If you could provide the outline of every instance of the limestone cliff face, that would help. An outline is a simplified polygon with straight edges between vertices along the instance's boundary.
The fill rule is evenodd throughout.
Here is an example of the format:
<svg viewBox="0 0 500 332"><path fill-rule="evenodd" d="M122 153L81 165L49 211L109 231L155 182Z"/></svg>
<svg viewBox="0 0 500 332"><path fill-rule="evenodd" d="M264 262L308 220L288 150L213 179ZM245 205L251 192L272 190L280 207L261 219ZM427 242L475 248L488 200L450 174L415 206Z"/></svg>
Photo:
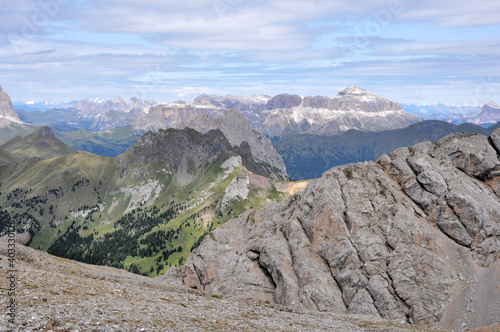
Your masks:
<svg viewBox="0 0 500 332"><path fill-rule="evenodd" d="M492 101L483 106L480 111L471 117L468 122L480 125L489 125L497 123L500 119L500 106Z"/></svg>
<svg viewBox="0 0 500 332"><path fill-rule="evenodd" d="M221 130L233 146L240 146L243 142L247 142L251 150L253 157L258 161L266 163L270 166L276 169L268 172L271 177L279 179L287 179L286 167L282 158L277 152L268 138L264 135L253 129L247 119L237 110L232 109L225 112L220 116L215 118L204 115L200 115L187 123L187 127L193 128L203 133L208 132L208 130L217 129Z"/></svg>
<svg viewBox="0 0 500 332"><path fill-rule="evenodd" d="M291 134L301 134L330 135L352 129L367 131L382 131L392 129L404 128L422 120L404 111L398 104L354 85L343 90L332 98L321 96L307 96L303 98L296 95L282 94L270 99L267 104L267 110L262 122L254 124L258 130L269 136L283 136Z"/></svg>
<svg viewBox="0 0 500 332"><path fill-rule="evenodd" d="M421 324L431 324L446 328L458 328L491 325L500 318L500 161L500 128L489 137L476 134L452 134L435 143L422 143L410 148L401 148L375 162L353 164L332 168L322 178L312 181L302 193L292 196L278 204L270 204L258 211L249 211L212 232L190 256L182 270L182 281L187 286L223 294L252 296L274 301L287 306L315 310L366 314Z"/></svg>
<svg viewBox="0 0 500 332"><path fill-rule="evenodd" d="M1 86L0 87L0 117L3 118L5 117L19 120L17 113L14 111L11 99L9 95L3 90Z"/></svg>

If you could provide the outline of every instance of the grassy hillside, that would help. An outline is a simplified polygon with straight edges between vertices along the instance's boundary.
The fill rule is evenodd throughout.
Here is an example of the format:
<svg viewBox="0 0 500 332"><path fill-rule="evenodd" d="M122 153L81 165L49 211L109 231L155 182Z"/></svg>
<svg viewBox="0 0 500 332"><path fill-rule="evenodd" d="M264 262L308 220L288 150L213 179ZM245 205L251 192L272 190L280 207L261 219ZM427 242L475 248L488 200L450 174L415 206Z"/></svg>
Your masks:
<svg viewBox="0 0 500 332"><path fill-rule="evenodd" d="M193 131L169 130L156 135L151 134L143 137L140 144L153 144L156 138L165 150L158 154L161 149L155 146L148 147L154 154L149 154L144 145L134 146L124 154L114 158L78 153L43 159L39 158L30 158L0 166L0 233L4 232L8 220L15 220L19 239L32 247L41 249L60 256L94 264L115 266L137 273L154 276L162 273L172 266L181 266L190 252L215 228L246 210L260 207L270 201L280 201L290 194L291 183L271 180L248 171L243 160L229 145L225 138L209 137ZM209 157L203 157L196 163L197 155L203 156L210 152L214 157L213 162L202 162ZM213 148L227 149L222 154ZM168 140L162 140L160 134L165 134ZM10 148L18 145L17 141L11 143ZM171 165L171 159L180 161ZM188 181L182 178L189 173ZM168 154L168 162L162 158Z"/></svg>
<svg viewBox="0 0 500 332"><path fill-rule="evenodd" d="M54 134L50 128L46 127L41 127L34 132L24 137L17 136L0 146L0 150L7 152L19 161L27 158L38 157L44 159L49 159L54 157L74 154L78 154L78 151L70 147L58 139L54 137Z"/></svg>

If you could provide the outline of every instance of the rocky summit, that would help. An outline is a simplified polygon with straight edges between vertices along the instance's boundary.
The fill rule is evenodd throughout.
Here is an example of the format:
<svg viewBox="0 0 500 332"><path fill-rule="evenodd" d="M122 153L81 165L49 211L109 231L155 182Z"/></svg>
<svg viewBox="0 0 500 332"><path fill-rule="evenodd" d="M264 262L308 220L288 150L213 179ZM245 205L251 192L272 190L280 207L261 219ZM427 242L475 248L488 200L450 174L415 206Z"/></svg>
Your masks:
<svg viewBox="0 0 500 332"><path fill-rule="evenodd" d="M429 142L395 150L391 155L382 155L377 161L339 166L325 172L321 178L310 182L304 191L289 197L280 203L271 203L258 211L250 210L211 232L189 257L181 271L169 270L170 281L217 294L240 297L252 297L273 302L289 308L343 313L362 314L442 328L462 330L495 324L500 320L500 138L500 128L489 137L478 134L452 134L435 143Z"/></svg>
<svg viewBox="0 0 500 332"><path fill-rule="evenodd" d="M14 111L11 99L9 95L5 92L0 85L0 128L8 127L14 125L21 125L26 124L18 118L18 114Z"/></svg>
<svg viewBox="0 0 500 332"><path fill-rule="evenodd" d="M500 105L491 100L490 102L484 105L479 112L473 115L469 120L469 122L480 125L493 125L500 121Z"/></svg>
<svg viewBox="0 0 500 332"><path fill-rule="evenodd" d="M0 87L0 118L10 118L11 120L15 120L15 119L19 120L17 113L14 111L11 99L9 95L3 90L1 86Z"/></svg>

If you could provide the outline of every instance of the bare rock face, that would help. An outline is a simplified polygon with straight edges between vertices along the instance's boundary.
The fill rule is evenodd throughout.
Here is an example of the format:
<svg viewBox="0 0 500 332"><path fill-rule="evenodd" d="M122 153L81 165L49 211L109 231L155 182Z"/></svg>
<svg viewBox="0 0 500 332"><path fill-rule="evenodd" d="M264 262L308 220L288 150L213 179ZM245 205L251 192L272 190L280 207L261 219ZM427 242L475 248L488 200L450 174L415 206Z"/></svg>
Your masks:
<svg viewBox="0 0 500 332"><path fill-rule="evenodd" d="M500 106L496 103L494 101L490 101L490 102L484 105L479 112L472 116L469 120L470 123L478 124L494 124L500 121Z"/></svg>
<svg viewBox="0 0 500 332"><path fill-rule="evenodd" d="M361 163L336 167L324 173L323 177L311 182L303 192L292 196L278 204L271 203L258 211L249 211L212 231L190 256L182 270L182 281L187 286L213 292L238 296L252 296L295 308L364 314L422 324L430 324L445 328L458 328L491 325L500 319L500 275L494 271L500 271L500 197L499 192L500 164L497 145L500 128L490 138L476 134L455 134L444 138L438 143L422 143L411 148L400 148L389 156L383 155L377 162Z"/></svg>
<svg viewBox="0 0 500 332"><path fill-rule="evenodd" d="M280 94L270 99L267 103L267 107L269 110L278 109L284 109L291 108L297 106L298 106L302 103L302 99L299 95Z"/></svg>
<svg viewBox="0 0 500 332"><path fill-rule="evenodd" d="M187 127L193 128L203 133L213 129L217 129L221 130L233 146L239 146L245 141L250 148L253 156L257 161L267 163L272 169L267 172L271 177L279 179L287 179L286 167L282 158L277 152L273 146L271 141L264 135L253 129L247 119L237 110L232 109L225 112L217 118L211 117L201 114L186 124Z"/></svg>
<svg viewBox="0 0 500 332"><path fill-rule="evenodd" d="M400 105L385 98L380 97L357 86L355 85L349 87L338 93L339 94L332 99L331 109L342 110L359 110L365 112L381 112L389 110L398 111L402 111Z"/></svg>
<svg viewBox="0 0 500 332"><path fill-rule="evenodd" d="M16 119L18 119L18 114L14 111L11 99L9 95L3 90L1 86L0 87L0 116L3 117L8 117Z"/></svg>
<svg viewBox="0 0 500 332"><path fill-rule="evenodd" d="M18 114L14 111L11 99L9 95L5 92L0 85L0 128L7 127L13 125L27 125L23 121L19 119Z"/></svg>

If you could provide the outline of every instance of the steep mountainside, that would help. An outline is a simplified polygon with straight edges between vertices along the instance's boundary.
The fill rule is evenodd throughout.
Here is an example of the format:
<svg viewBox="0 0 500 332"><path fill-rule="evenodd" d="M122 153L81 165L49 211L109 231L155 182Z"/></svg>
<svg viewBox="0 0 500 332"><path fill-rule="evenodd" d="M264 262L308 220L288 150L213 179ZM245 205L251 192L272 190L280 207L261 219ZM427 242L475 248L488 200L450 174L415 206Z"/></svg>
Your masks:
<svg viewBox="0 0 500 332"><path fill-rule="evenodd" d="M18 116L18 114L14 111L10 96L0 87L0 143L5 142L9 140L18 135L24 135L28 134L34 130L34 127L29 125L21 120Z"/></svg>
<svg viewBox="0 0 500 332"><path fill-rule="evenodd" d="M232 146L239 146L244 142L248 143L256 160L266 163L271 167L268 173L274 175L273 178L280 179L287 179L287 173L285 165L281 156L276 151L271 142L267 137L253 129L250 125L247 119L244 118L240 112L233 109L228 111L216 118L211 117L201 114L186 124L189 127L204 133L212 129L220 129L224 134Z"/></svg>
<svg viewBox="0 0 500 332"><path fill-rule="evenodd" d="M327 170L335 166L351 163L375 160L384 153L389 153L399 147L409 146L426 141L437 141L449 134L460 132L478 133L489 135L495 127L489 129L469 124L464 124L457 126L446 122L427 120L410 126L406 128L379 132L365 132L352 130L336 135L327 136L305 135L292 135L273 139L274 146L285 162L289 176L293 179L310 179L320 177Z"/></svg>
<svg viewBox="0 0 500 332"><path fill-rule="evenodd" d="M421 324L432 324L444 328L456 329L492 325L500 320L500 148L500 128L489 137L478 134L452 134L435 143L421 143L411 148L401 148L372 162L345 165L331 169L320 179L310 182L303 192L292 196L278 204L269 204L258 211L251 210L213 231L189 257L181 272L182 283L187 286L217 293L258 297L294 308L304 308L322 311L360 313ZM172 279L176 273L173 269L169 274Z"/></svg>
<svg viewBox="0 0 500 332"><path fill-rule="evenodd" d="M0 118L4 121L8 121L21 124L23 123L19 118L16 112L14 111L11 99L9 95L5 92L1 86L0 87Z"/></svg>
<svg viewBox="0 0 500 332"><path fill-rule="evenodd" d="M245 142L236 147L232 146L220 130L212 130L204 134L188 128L182 130L170 129L144 135L122 154L114 158L78 153L54 137L50 128L42 127L37 133L9 142L0 153L0 234L5 231L6 224L13 219L17 221L19 241L60 256L95 264L126 268L130 271L153 276L160 274L169 267L182 265L189 252L196 247L208 232L246 209L259 207L270 201L278 201L304 187L303 185L273 180L268 177L269 168L254 159L250 146Z"/></svg>
<svg viewBox="0 0 500 332"><path fill-rule="evenodd" d="M500 106L492 101L484 105L478 113L472 116L469 120L469 122L480 125L490 125L495 124L500 121Z"/></svg>
<svg viewBox="0 0 500 332"><path fill-rule="evenodd" d="M177 128L181 129L186 127L193 128L203 133L213 129L219 129L227 138L232 146L239 146L244 142L248 143L252 151L254 157L258 162L269 165L268 173L275 179L287 179L286 167L281 157L276 151L268 138L251 127L247 119L237 110L228 110L221 113L213 112L202 112L198 109L191 107L183 107L178 105L172 106L161 106L152 107L147 115L140 116L134 126L135 131L144 130L149 130L156 131L162 128Z"/></svg>

